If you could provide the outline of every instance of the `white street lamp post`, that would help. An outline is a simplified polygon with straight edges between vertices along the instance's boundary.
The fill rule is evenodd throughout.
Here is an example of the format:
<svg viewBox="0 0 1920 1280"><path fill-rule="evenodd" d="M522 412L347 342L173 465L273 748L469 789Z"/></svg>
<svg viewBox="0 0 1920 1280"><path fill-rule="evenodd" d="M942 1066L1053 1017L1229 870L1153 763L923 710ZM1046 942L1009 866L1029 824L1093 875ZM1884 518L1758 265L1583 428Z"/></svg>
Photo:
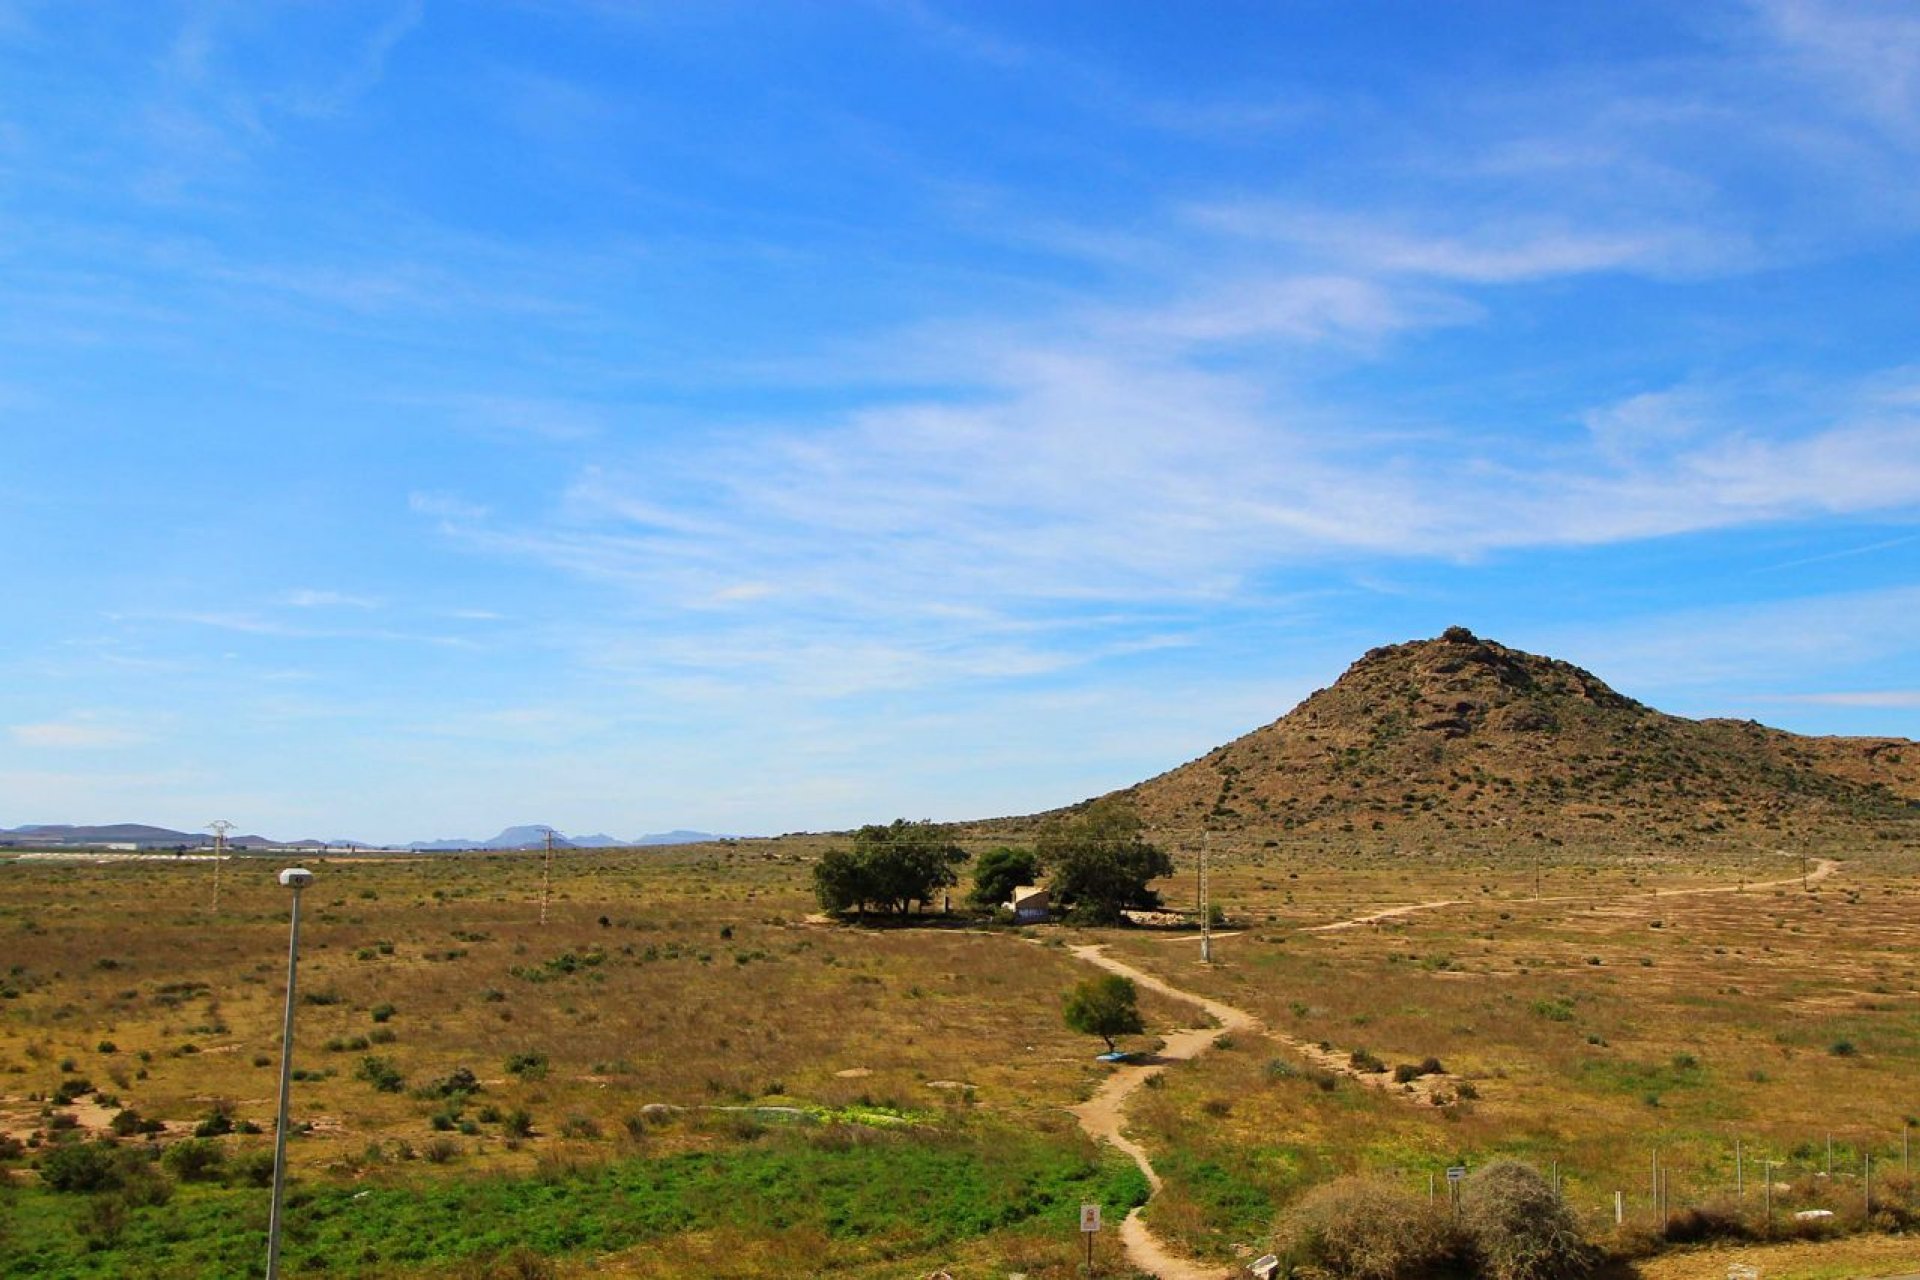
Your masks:
<svg viewBox="0 0 1920 1280"><path fill-rule="evenodd" d="M277 1280L286 1161L286 1143L289 1120L289 1100L300 920L301 892L314 880L312 871L298 867L281 870L278 881L293 892L291 919L287 984L283 1025L281 1061L266 1275L267 1280Z"/></svg>

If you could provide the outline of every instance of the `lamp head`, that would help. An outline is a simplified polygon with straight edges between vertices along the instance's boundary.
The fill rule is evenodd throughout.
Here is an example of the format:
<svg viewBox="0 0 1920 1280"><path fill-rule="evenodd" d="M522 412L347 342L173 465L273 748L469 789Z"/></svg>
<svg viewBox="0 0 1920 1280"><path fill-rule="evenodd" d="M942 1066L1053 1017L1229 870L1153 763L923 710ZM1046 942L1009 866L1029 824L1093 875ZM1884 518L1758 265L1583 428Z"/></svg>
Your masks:
<svg viewBox="0 0 1920 1280"><path fill-rule="evenodd" d="M312 883L314 877L312 872L304 868L295 867L282 870L279 874L279 882L282 886L298 890L303 889Z"/></svg>

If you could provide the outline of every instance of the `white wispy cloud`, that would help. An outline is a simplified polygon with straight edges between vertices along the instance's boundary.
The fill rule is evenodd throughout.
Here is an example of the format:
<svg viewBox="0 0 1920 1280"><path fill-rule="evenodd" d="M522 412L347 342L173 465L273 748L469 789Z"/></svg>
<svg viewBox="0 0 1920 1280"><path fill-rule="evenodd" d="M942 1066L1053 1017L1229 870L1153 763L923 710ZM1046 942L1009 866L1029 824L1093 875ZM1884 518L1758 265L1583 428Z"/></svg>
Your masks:
<svg viewBox="0 0 1920 1280"><path fill-rule="evenodd" d="M1470 235L1395 226L1373 210L1336 212L1256 199L1192 206L1186 216L1198 227L1283 247L1312 260L1337 263L1365 277L1411 276L1474 284L1509 284L1610 271L1655 269L1694 261L1713 251L1704 238L1673 226L1626 231L1584 226L1572 219L1479 219Z"/></svg>
<svg viewBox="0 0 1920 1280"><path fill-rule="evenodd" d="M1136 603L1230 599L1258 575L1289 564L1360 555L1442 559L1548 546L1605 544L1809 516L1900 512L1920 506L1920 414L1845 392L1833 396L1842 417L1793 432L1751 432L1707 389L1651 392L1590 412L1591 444L1515 458L1493 443L1474 449L1448 424L1409 436L1272 401L1261 382L1183 359L1125 365L1082 348L1004 352L983 362L977 396L872 406L831 427L771 428L677 456L666 471L654 460L594 466L567 492L563 517L538 526L502 526L458 505L420 505L472 544L620 584L652 606L769 602L865 617L923 617L929 608L961 608L1012 616L1101 601Z"/></svg>
<svg viewBox="0 0 1920 1280"><path fill-rule="evenodd" d="M78 712L59 720L11 725L7 730L13 742L25 747L61 750L89 750L128 747L144 742L146 735L130 727L118 718L91 712Z"/></svg>
<svg viewBox="0 0 1920 1280"><path fill-rule="evenodd" d="M372 597L331 590L308 588L294 588L280 594L279 603L299 609L320 609L343 608L370 610L380 607L380 601Z"/></svg>
<svg viewBox="0 0 1920 1280"><path fill-rule="evenodd" d="M1920 608L1920 587L1904 586L1670 611L1607 622L1545 628L1529 641L1532 647L1580 662L1635 696L1684 693L1715 687L1761 687L1773 681L1805 682L1808 672L1834 672L1889 660L1912 650L1909 621Z"/></svg>
<svg viewBox="0 0 1920 1280"><path fill-rule="evenodd" d="M1855 0L1758 0L1756 6L1772 33L1822 87L1907 144L1920 143L1920 13L1907 5Z"/></svg>
<svg viewBox="0 0 1920 1280"><path fill-rule="evenodd" d="M1873 691L1829 692L1767 695L1768 700L1830 706L1870 708L1920 708L1920 690L1881 690Z"/></svg>

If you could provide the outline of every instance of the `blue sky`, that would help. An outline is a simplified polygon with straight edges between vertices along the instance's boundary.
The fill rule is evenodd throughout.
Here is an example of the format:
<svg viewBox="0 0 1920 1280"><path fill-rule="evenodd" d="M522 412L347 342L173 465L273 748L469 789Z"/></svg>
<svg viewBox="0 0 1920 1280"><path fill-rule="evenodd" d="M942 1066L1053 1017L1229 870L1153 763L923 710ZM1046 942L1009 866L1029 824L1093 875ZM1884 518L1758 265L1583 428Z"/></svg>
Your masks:
<svg viewBox="0 0 1920 1280"><path fill-rule="evenodd" d="M746 833L1035 811L1139 780L1275 717L1370 647L1463 626L1572 660L1663 710L1753 718L1805 732L1920 735L1920 11L1901 3L868 3L0 3L0 823L130 820L369 840L480 834L523 820L626 836L678 825Z"/></svg>

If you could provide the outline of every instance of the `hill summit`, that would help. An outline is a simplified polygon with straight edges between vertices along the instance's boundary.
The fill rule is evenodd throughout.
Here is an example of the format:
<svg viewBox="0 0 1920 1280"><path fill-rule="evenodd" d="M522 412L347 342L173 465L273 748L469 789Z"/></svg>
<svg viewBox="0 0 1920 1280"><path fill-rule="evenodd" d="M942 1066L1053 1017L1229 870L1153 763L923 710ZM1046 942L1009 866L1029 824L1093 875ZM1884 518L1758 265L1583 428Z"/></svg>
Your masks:
<svg viewBox="0 0 1920 1280"><path fill-rule="evenodd" d="M1717 833L1779 837L1869 827L1909 834L1920 825L1920 744L1902 739L1810 738L1743 721L1686 719L1652 710L1571 663L1521 652L1453 626L1437 638L1375 648L1356 661L1333 686L1315 692L1286 715L1187 764L1125 790L1151 828L1404 832L1504 828L1519 836L1620 835L1675 844Z"/></svg>

